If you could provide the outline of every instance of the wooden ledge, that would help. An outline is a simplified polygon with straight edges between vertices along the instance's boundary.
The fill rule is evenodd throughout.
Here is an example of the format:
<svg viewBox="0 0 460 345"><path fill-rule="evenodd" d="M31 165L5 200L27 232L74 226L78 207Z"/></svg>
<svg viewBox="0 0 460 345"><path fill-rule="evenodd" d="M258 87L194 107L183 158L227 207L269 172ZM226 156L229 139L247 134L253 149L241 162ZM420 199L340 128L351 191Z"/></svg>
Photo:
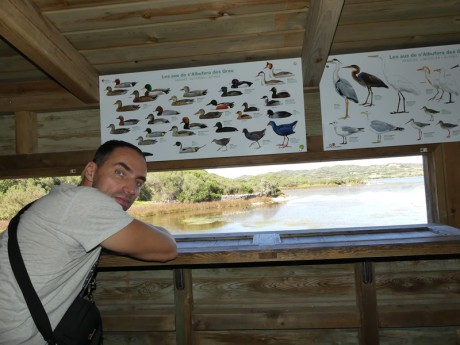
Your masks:
<svg viewBox="0 0 460 345"><path fill-rule="evenodd" d="M102 254L99 267L111 268L157 266L176 267L217 264L280 262L357 259L401 258L418 256L447 255L460 254L460 229L448 226L436 224L423 224L406 226L372 227L290 231L274 232L220 234L216 235L184 235L176 236L179 254L175 260L165 263L144 262L126 257Z"/></svg>

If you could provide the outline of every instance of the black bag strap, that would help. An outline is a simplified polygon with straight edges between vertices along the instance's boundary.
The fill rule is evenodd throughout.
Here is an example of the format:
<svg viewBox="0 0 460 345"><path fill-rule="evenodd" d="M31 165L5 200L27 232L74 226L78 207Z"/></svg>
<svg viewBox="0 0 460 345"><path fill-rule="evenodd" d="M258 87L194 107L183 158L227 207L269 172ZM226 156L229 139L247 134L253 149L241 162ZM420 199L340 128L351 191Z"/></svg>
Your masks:
<svg viewBox="0 0 460 345"><path fill-rule="evenodd" d="M54 336L48 316L34 288L26 269L20 250L17 237L17 229L21 215L34 203L32 202L20 210L11 220L8 226L8 253L12 269L15 277L24 296L25 300L35 324L47 343L51 345L55 344ZM91 269L85 280L82 291L79 294L81 298L87 295L92 299L91 293L95 286L95 277L98 259Z"/></svg>
<svg viewBox="0 0 460 345"><path fill-rule="evenodd" d="M8 252L13 272L23 294L27 305L31 313L31 315L38 329L48 344L54 344L53 338L53 334L50 322L45 310L33 286L25 266L20 250L17 238L17 229L21 214L29 208L32 204L31 202L22 209L13 217L8 226Z"/></svg>

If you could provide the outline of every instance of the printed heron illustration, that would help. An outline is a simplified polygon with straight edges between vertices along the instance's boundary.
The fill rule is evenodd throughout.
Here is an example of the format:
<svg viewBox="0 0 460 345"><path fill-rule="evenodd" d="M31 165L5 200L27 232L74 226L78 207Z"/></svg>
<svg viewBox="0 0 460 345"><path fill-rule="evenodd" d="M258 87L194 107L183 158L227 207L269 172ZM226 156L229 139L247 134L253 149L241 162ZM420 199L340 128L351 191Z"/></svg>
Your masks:
<svg viewBox="0 0 460 345"><path fill-rule="evenodd" d="M408 93L416 95L420 95L420 91L415 87L416 86L403 76L398 74L391 73L388 69L385 62L384 58L378 55L373 55L368 57L379 58L382 63L382 68L384 76L387 82L393 89L397 91L398 99L398 103L396 111L390 113L392 114L401 113L409 113L406 110L406 101L404 93ZM402 110L400 110L401 102L402 104Z"/></svg>
<svg viewBox="0 0 460 345"><path fill-rule="evenodd" d="M434 71L439 73L440 77L440 85L443 93L440 97L441 100L444 93L446 91L449 95L449 100L444 103L448 104L453 103L455 102L452 100L452 94L456 95L457 97L459 94L459 90L460 90L456 81L450 74L446 74L446 71L441 68L439 68L434 70Z"/></svg>
<svg viewBox="0 0 460 345"><path fill-rule="evenodd" d="M367 88L368 94L366 100L360 105L367 106L373 106L373 92L372 88L378 87L389 88L381 79L376 76L366 72L361 71L360 67L354 64L342 68L353 68L353 71L351 73L353 78L356 82L362 86ZM370 103L368 101L370 97Z"/></svg>
<svg viewBox="0 0 460 345"><path fill-rule="evenodd" d="M345 99L345 105L346 109L344 117L341 119L345 119L349 118L349 113L348 109L349 103L349 99L356 103L359 103L358 98L356 92L350 83L345 79L340 77L339 74L341 62L337 59L328 60L327 63L336 65L333 74L333 81L335 89L338 94Z"/></svg>
<svg viewBox="0 0 460 345"><path fill-rule="evenodd" d="M441 90L440 82L439 81L439 77L437 77L432 74L431 73L431 69L427 66L421 66L423 67L417 69L417 71L423 71L425 75L425 78L428 84L433 87L436 91L435 95L432 97L428 99L430 100L435 100Z"/></svg>

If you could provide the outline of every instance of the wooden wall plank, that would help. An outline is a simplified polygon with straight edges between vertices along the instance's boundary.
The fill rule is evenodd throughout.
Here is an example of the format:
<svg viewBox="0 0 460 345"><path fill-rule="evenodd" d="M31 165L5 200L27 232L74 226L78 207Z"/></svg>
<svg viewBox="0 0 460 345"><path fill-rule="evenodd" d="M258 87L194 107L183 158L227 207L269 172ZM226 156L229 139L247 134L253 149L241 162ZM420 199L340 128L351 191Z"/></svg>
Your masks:
<svg viewBox="0 0 460 345"><path fill-rule="evenodd" d="M15 133L15 117L12 113L7 115L0 116L0 157L3 156L16 155L16 149L15 144L16 146Z"/></svg>
<svg viewBox="0 0 460 345"><path fill-rule="evenodd" d="M303 344L326 345L336 344L345 345L356 345L358 341L357 331L353 329L339 329L335 330L327 329L313 329L309 330L299 330L269 331L265 330L241 331L231 331L195 332L194 344L201 345L219 345L242 344L269 345L296 345Z"/></svg>
<svg viewBox="0 0 460 345"><path fill-rule="evenodd" d="M101 144L100 131L100 126L99 109L86 109L88 110L41 113L38 114L38 146L37 153L56 152L62 152L90 150L95 150Z"/></svg>
<svg viewBox="0 0 460 345"><path fill-rule="evenodd" d="M104 321L104 329L108 331L140 331L175 331L175 310L173 278L172 270L150 270L148 271L135 271L99 272L97 277L98 287L95 291L94 296Z"/></svg>
<svg viewBox="0 0 460 345"><path fill-rule="evenodd" d="M409 345L458 345L458 332L457 327L429 327L425 328L403 328L385 329L381 330L380 343L386 345L402 345L400 344Z"/></svg>
<svg viewBox="0 0 460 345"><path fill-rule="evenodd" d="M199 269L193 270L193 294L194 298L193 321L194 329L204 331L227 329L284 329L324 327L336 328L347 327L359 327L359 315L356 305L356 301L353 272L353 265L336 265L277 266L265 267Z"/></svg>
<svg viewBox="0 0 460 345"><path fill-rule="evenodd" d="M17 154L31 154L37 152L38 136L37 118L37 114L33 112L25 111L19 111L15 113L16 151Z"/></svg>
<svg viewBox="0 0 460 345"><path fill-rule="evenodd" d="M388 262L376 263L376 280L377 300L379 312L379 322L382 327L395 327L444 326L460 324L460 316L458 312L460 308L460 274L458 270L460 259L451 259L447 260L425 260Z"/></svg>

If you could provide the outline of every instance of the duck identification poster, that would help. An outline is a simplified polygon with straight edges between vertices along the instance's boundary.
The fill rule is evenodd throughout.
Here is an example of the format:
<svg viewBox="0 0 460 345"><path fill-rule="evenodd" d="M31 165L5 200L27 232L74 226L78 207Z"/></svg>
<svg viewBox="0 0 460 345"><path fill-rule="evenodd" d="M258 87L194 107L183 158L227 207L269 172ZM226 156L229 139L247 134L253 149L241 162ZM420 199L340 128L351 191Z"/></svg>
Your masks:
<svg viewBox="0 0 460 345"><path fill-rule="evenodd" d="M145 154L147 161L160 161L288 153L303 151L307 150L302 70L300 58L288 59L168 70L100 76L100 104L101 136L102 142L113 139L124 140L137 145Z"/></svg>
<svg viewBox="0 0 460 345"><path fill-rule="evenodd" d="M460 141L460 45L443 46L334 56L329 57L320 85L324 150L333 150L447 142Z"/></svg>

